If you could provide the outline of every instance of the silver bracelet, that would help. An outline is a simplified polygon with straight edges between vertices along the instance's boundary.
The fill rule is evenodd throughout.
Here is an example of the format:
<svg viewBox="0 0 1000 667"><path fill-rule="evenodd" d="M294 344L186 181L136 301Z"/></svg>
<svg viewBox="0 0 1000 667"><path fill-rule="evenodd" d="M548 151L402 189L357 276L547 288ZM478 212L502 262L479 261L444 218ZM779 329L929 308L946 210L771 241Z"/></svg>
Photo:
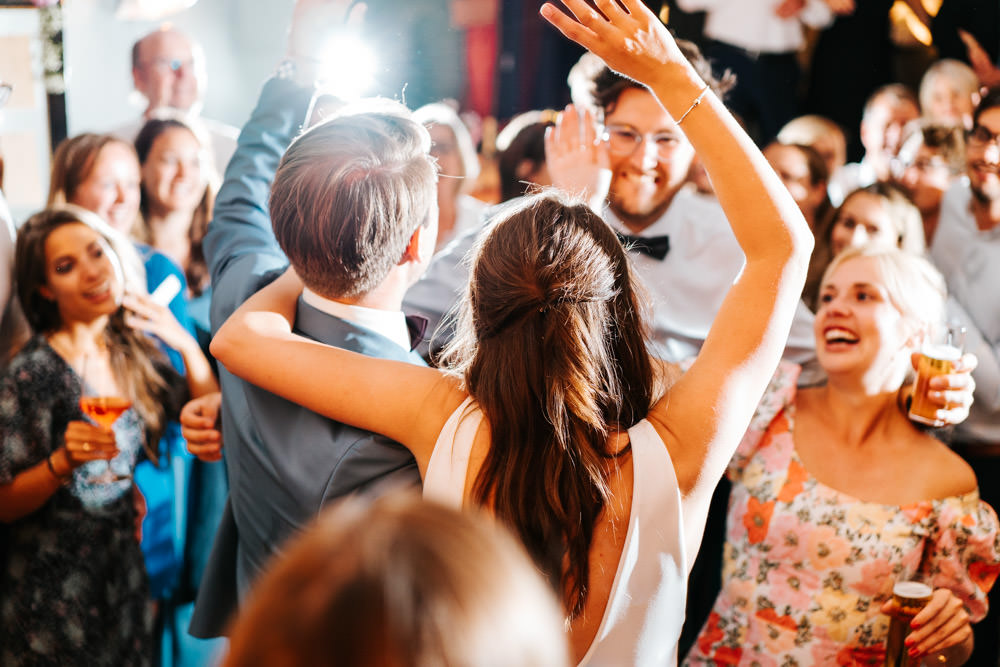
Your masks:
<svg viewBox="0 0 1000 667"><path fill-rule="evenodd" d="M694 109L699 106L703 99L710 89L710 85L705 85L705 86L694 100L689 108L684 112L680 118L675 121L675 124L679 126Z"/></svg>

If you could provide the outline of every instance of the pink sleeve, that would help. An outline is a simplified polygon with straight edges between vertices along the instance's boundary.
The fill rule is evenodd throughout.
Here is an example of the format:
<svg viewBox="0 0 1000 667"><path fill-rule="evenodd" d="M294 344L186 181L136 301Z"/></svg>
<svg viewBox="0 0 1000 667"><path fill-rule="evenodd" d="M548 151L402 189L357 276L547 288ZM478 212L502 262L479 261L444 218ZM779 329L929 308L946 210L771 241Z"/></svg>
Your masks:
<svg viewBox="0 0 1000 667"><path fill-rule="evenodd" d="M927 548L927 566L935 588L946 588L952 590L965 603L973 623L981 620L988 611L987 595L1000 572L1000 534L997 516L991 507L979 499L977 491L961 497L945 499L942 503Z"/></svg>
<svg viewBox="0 0 1000 667"><path fill-rule="evenodd" d="M730 479L735 479L755 452L763 436L774 419L782 410L793 403L796 390L796 384L801 368L798 364L782 361L778 366L758 405L747 431L728 467L727 474Z"/></svg>

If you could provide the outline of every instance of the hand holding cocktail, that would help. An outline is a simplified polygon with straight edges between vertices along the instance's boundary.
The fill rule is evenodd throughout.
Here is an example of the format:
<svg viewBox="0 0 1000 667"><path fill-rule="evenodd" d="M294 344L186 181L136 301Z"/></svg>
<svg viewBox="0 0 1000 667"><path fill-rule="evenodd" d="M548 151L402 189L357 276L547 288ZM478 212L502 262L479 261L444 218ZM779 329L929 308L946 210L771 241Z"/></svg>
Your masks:
<svg viewBox="0 0 1000 667"><path fill-rule="evenodd" d="M91 461L100 460L109 460L115 457L118 453L114 432L83 420L75 420L68 423L65 435L65 455L68 466L72 470Z"/></svg>

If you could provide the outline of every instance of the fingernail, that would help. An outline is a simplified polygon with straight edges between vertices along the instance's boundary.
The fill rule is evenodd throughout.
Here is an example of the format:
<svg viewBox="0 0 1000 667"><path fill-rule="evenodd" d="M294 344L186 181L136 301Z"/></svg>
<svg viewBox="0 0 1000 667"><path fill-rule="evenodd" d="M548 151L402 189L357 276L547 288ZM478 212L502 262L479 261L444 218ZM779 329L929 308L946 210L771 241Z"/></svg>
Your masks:
<svg viewBox="0 0 1000 667"><path fill-rule="evenodd" d="M916 641L909 637L904 640L904 644L907 646L910 646L915 643L915 642Z"/></svg>
<svg viewBox="0 0 1000 667"><path fill-rule="evenodd" d="M911 657L915 657L919 655L919 653L920 653L916 647L913 647L909 649L908 653Z"/></svg>

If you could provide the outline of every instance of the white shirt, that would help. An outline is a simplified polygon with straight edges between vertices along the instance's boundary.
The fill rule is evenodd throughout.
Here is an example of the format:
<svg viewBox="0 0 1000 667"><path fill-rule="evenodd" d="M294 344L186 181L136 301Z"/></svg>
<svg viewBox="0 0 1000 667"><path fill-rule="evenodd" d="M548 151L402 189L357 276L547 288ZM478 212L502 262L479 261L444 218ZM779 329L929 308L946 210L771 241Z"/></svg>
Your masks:
<svg viewBox="0 0 1000 667"><path fill-rule="evenodd" d="M634 251L629 256L652 301L652 333L657 355L669 361L678 362L697 355L726 294L743 267L745 257L717 200L687 188L678 192L662 217L637 235L642 236L669 235L670 251L662 261ZM426 316L429 320L428 332L437 330L446 313L461 297L468 282L469 265L467 256L483 226L461 235L436 255L424 276L407 293L403 303L406 309ZM800 301L784 354L784 359L803 365L815 361L815 343L812 329L813 315ZM630 233L611 211L606 209L602 215L612 227L622 232ZM444 339L453 334L447 322L440 332Z"/></svg>
<svg viewBox="0 0 1000 667"><path fill-rule="evenodd" d="M323 312L375 332L393 341L405 350L409 351L411 347L411 341L404 314L400 311L391 311L341 303L321 296L304 287L302 298L309 305Z"/></svg>
<svg viewBox="0 0 1000 667"><path fill-rule="evenodd" d="M677 0L678 7L685 11L707 11L704 34L715 40L751 51L766 53L786 53L799 51L805 45L803 25L818 29L828 26L833 21L833 13L824 0L805 0L805 5L798 15L788 18L780 18L775 12L779 0Z"/></svg>
<svg viewBox="0 0 1000 667"><path fill-rule="evenodd" d="M448 235L439 235L437 242L443 249L446 244L468 232L479 227L483 213L489 205L485 202L465 194L460 194L457 200L455 226Z"/></svg>
<svg viewBox="0 0 1000 667"><path fill-rule="evenodd" d="M955 428L959 436L976 441L1000 442L1000 299L997 294L997 287L1000 283L1000 226L984 231L978 229L971 208L971 191L966 177L955 182L944 195L938 228L930 250L932 259L946 279L951 297L966 311L960 316L968 330L965 349L979 356L979 365L973 374L976 381L975 399L968 420Z"/></svg>
<svg viewBox="0 0 1000 667"><path fill-rule="evenodd" d="M640 253L631 253L632 263L652 298L653 337L663 358L676 363L697 355L730 288L742 270L745 258L718 200L714 196L699 194L689 187L679 191L662 217L637 235L643 237L667 234L670 239L670 251L662 261ZM785 358L796 363L805 363L815 358L812 313L800 301L786 347ZM608 209L603 216L614 228L627 233L627 227Z"/></svg>

